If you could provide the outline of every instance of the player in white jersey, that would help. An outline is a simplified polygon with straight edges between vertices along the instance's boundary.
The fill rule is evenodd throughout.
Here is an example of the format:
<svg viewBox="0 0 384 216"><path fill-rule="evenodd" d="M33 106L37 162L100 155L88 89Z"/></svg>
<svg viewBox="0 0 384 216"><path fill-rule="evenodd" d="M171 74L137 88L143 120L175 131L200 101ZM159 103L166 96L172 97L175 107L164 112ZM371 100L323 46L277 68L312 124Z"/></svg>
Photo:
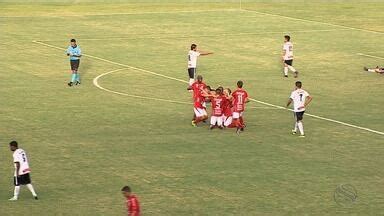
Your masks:
<svg viewBox="0 0 384 216"><path fill-rule="evenodd" d="M13 151L13 160L15 168L14 179L14 186L15 184L14 192L14 196L8 200L14 201L18 200L18 197L20 190L21 185L26 185L27 187L31 192L33 196L36 201L38 199L37 195L31 183L30 173L30 169L27 156L25 151L21 149L18 148L18 144L16 141L12 141L8 144L10 145L10 150Z"/></svg>
<svg viewBox="0 0 384 216"><path fill-rule="evenodd" d="M300 133L300 137L305 137L303 125L302 121L305 110L308 105L312 100L313 98L309 94L309 93L302 89L302 83L298 80L295 84L295 89L291 94L289 99L287 103L288 108L293 101L294 111L294 113L296 120L294 128L292 131L293 135L297 133L297 129L299 129Z"/></svg>
<svg viewBox="0 0 384 216"><path fill-rule="evenodd" d="M380 74L384 74L384 67L380 67L378 66L375 68L370 68L364 67L364 70L368 72L371 72Z"/></svg>
<svg viewBox="0 0 384 216"><path fill-rule="evenodd" d="M188 68L189 82L189 86L191 86L195 81L196 74L197 60L199 56L201 56L213 54L212 52L202 52L197 50L197 46L196 44L192 44L191 46L191 50L188 53Z"/></svg>
<svg viewBox="0 0 384 216"><path fill-rule="evenodd" d="M298 72L293 66L293 45L290 40L290 36L289 35L285 35L284 37L284 41L283 50L282 59L284 66L284 76L287 77L288 77L288 71L290 70L294 73L294 77L297 78L298 76Z"/></svg>

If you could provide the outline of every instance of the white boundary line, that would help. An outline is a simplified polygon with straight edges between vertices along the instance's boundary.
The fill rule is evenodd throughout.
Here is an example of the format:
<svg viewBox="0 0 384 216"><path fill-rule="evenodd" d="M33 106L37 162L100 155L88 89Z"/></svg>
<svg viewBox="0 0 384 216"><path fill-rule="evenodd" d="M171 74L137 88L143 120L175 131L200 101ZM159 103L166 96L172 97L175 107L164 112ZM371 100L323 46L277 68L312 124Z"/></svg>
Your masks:
<svg viewBox="0 0 384 216"><path fill-rule="evenodd" d="M380 59L384 59L384 57L383 57L372 55L361 53L357 53L357 55L362 56L373 58Z"/></svg>
<svg viewBox="0 0 384 216"><path fill-rule="evenodd" d="M94 56L85 54L82 55L102 61L117 65L123 66L123 67L143 72L162 77L173 80L178 81L185 83L189 83L187 81L167 76L154 72L138 68L123 64L115 62L109 60ZM368 128L362 127L347 123L323 117L307 113L306 115L314 118L331 122L343 125L349 127L358 129L362 130L381 135L384 135L384 132L379 131ZM272 104L258 100L250 98L250 100L258 103L279 109L291 111L294 111L281 106L280 106ZM35 43L60 50L65 50L63 48L44 43L43 42L33 41ZM115 92L115 94L126 95L128 94L123 93ZM170 102L169 100L163 99L156 99L158 100ZM140 98L144 98L146 97L138 96L134 96ZM103 74L98 76L98 78L99 78L104 75ZM106 89L110 92L114 92L114 91ZM113 72L107 72L108 74ZM117 69L120 70L124 70L122 69Z"/></svg>
<svg viewBox="0 0 384 216"><path fill-rule="evenodd" d="M144 35L132 35L132 37L125 37L97 38L78 38L78 40L89 41L110 40L128 40L130 39L135 40L139 38L142 39L157 39L178 38L183 38L204 37L219 37L232 36L253 35L273 34L296 33L304 33L325 32L332 32L345 31L349 31L349 29L317 29L319 30L313 29L315 30L309 30L287 31L269 31L249 33L220 33L213 35L175 35L177 34L167 36L165 37L158 36L146 37L139 37ZM43 42L50 42L63 41L61 40L38 40L36 41Z"/></svg>
<svg viewBox="0 0 384 216"><path fill-rule="evenodd" d="M299 21L321 24L337 27L353 30L361 31L371 33L380 34L384 34L384 32L375 31L371 30L364 29L341 25L318 21L305 19L292 17L288 16L281 15L277 14L262 12L257 11L253 10L242 9L241 11L250 12L262 15L272 16L287 19Z"/></svg>
<svg viewBox="0 0 384 216"><path fill-rule="evenodd" d="M41 15L33 16L35 15L19 16L0 16L0 18L27 18L31 17L35 18L49 18L70 17L75 17L96 16L104 16L131 15L152 14L167 14L188 13L193 13L214 12L231 12L240 11L237 9L219 9L215 10L191 10L187 11L183 10L177 11L158 11L138 12L117 13L108 13L92 14L76 15L78 14L64 15Z"/></svg>

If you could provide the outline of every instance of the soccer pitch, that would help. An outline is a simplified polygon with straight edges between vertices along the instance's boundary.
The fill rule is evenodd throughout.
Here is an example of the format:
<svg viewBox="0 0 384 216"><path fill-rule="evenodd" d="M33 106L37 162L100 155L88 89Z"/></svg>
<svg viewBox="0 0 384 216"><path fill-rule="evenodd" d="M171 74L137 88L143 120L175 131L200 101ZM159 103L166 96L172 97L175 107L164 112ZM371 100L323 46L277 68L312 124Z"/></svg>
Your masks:
<svg viewBox="0 0 384 216"><path fill-rule="evenodd" d="M99 1L48 1L41 3L30 1L0 1L0 84L0 151L0 216L17 215L126 215L126 210L120 190L123 185L130 185L139 198L144 215L381 215L384 208L384 122L383 108L384 102L384 75L363 72L363 66L383 65L384 53L382 46L384 21L381 17L384 7L384 1L341 1L320 3L316 1L242 1L195 1ZM222 86L234 89L237 81L241 79L252 100L245 113L246 131L238 136L233 129L209 131L206 124L194 128L189 124L193 114L190 94L187 90L186 54L191 43L197 43L201 49L215 52L210 56L199 58L198 73L204 76L204 81L212 87ZM284 106L296 80L292 75L288 79L283 77L280 57L284 34L289 34L295 46L295 66L299 71L303 86L314 98L304 118L306 137L302 139L290 134L294 120L291 112L279 107ZM33 200L28 190L23 187L18 202L7 201L13 194L13 165L8 143L15 138L29 155L32 180L40 200ZM79 70L82 77L82 85L69 88L66 84L70 78L69 61L64 52L71 38L76 38L84 53ZM348 193L342 202L335 202L335 189L342 184L352 185L357 193L357 199L351 200Z"/></svg>

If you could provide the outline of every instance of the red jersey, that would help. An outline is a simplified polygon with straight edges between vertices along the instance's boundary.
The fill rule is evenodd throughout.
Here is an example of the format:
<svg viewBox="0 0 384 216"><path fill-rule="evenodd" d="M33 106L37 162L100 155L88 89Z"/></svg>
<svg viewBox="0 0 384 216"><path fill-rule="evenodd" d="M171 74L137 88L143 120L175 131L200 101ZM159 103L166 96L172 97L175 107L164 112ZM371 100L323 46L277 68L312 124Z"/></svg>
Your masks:
<svg viewBox="0 0 384 216"><path fill-rule="evenodd" d="M246 100L248 97L248 95L246 91L240 88L238 89L232 93L233 100L234 112L243 112L245 108L245 104Z"/></svg>
<svg viewBox="0 0 384 216"><path fill-rule="evenodd" d="M191 87L193 91L193 98L195 98L201 96L201 93L206 86L207 85L203 82L200 83L198 81L194 82L191 86Z"/></svg>
<svg viewBox="0 0 384 216"><path fill-rule="evenodd" d="M205 101L205 97L201 96L201 93L200 96L198 96L193 98L194 100L194 108L198 108L203 109L205 108L203 105Z"/></svg>
<svg viewBox="0 0 384 216"><path fill-rule="evenodd" d="M223 107L223 112L224 116L232 116L232 104L230 100L224 97L222 98L224 98Z"/></svg>
<svg viewBox="0 0 384 216"><path fill-rule="evenodd" d="M225 99L221 94L220 96L216 97L210 97L211 101L212 109L212 116L222 116L223 114L223 107Z"/></svg>
<svg viewBox="0 0 384 216"><path fill-rule="evenodd" d="M137 197L135 195L131 195L126 199L126 203L128 211L128 216L140 216L140 206Z"/></svg>

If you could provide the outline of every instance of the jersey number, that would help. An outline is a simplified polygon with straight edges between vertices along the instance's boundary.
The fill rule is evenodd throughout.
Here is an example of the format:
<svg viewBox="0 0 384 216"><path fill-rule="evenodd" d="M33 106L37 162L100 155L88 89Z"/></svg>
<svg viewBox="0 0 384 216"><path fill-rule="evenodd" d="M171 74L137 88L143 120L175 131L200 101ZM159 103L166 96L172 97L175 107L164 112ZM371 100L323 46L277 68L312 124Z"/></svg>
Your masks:
<svg viewBox="0 0 384 216"><path fill-rule="evenodd" d="M188 57L188 61L191 61L191 58L189 54Z"/></svg>
<svg viewBox="0 0 384 216"><path fill-rule="evenodd" d="M26 159L25 154L22 154L23 162L26 162Z"/></svg>
<svg viewBox="0 0 384 216"><path fill-rule="evenodd" d="M238 105L242 105L243 103L243 99L242 95L238 95L237 97L238 101Z"/></svg>
<svg viewBox="0 0 384 216"><path fill-rule="evenodd" d="M298 95L300 96L300 101L303 101L303 94Z"/></svg>

